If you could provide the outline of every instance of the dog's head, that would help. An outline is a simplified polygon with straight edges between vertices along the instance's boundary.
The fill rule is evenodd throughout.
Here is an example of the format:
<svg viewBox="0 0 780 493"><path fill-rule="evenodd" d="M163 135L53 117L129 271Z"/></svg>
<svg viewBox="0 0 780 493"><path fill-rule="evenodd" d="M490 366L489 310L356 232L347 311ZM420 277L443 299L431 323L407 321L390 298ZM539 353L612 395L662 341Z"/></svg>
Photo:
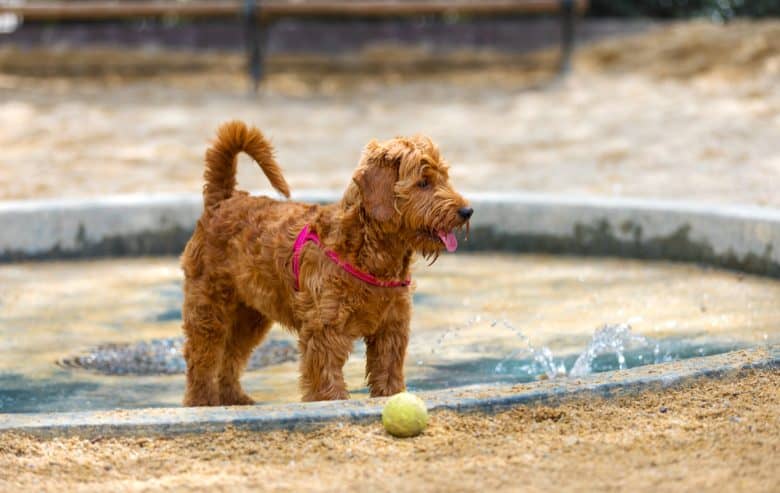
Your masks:
<svg viewBox="0 0 780 493"><path fill-rule="evenodd" d="M411 138L398 138L382 143L372 141L366 147L353 179L359 190L360 205L366 216L385 233L394 235L400 240L408 243L411 249L434 259L444 247L451 252L457 249L458 243L454 232L466 227L473 212L468 203L453 187L449 180L448 165L441 157L438 149L428 136L416 136Z"/></svg>

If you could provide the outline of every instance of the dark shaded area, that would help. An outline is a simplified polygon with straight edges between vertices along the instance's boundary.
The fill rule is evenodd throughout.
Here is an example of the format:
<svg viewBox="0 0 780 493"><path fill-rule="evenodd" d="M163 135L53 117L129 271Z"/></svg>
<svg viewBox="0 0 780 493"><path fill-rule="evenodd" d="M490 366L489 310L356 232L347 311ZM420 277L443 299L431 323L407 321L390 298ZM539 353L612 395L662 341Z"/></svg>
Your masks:
<svg viewBox="0 0 780 493"><path fill-rule="evenodd" d="M517 253L536 253L567 254L585 256L610 256L627 258L691 262L776 278L780 278L780 263L775 262L771 257L773 245L768 245L763 255L749 254L741 257L731 251L722 254L716 253L710 244L690 239L690 226L682 226L668 236L646 238L643 234L642 227L630 221L619 225L622 235L628 235L631 239L624 239L617 236L616 227L605 219L589 224L577 223L570 235L562 236L547 234L510 234L498 231L491 227L474 227L470 236L476 240L464 243L464 251L509 251Z"/></svg>
<svg viewBox="0 0 780 493"><path fill-rule="evenodd" d="M178 320L182 320L182 313L181 309L176 308L168 310L159 314L154 317L154 321L161 322L173 321Z"/></svg>
<svg viewBox="0 0 780 493"><path fill-rule="evenodd" d="M144 407L166 407L166 403L154 401L149 397L162 391L183 392L185 382L173 381L166 384L137 382L104 382L98 383L85 380L74 380L63 374L44 379L33 378L16 373L0 375L0 413L29 413L78 411Z"/></svg>
<svg viewBox="0 0 780 493"><path fill-rule="evenodd" d="M24 413L59 412L146 407L166 407L165 403L150 400L150 396L158 394L163 390L179 393L183 391L183 381L176 380L169 383L147 383L140 381L97 382L73 380L64 372L45 379L38 379L15 373L0 375L0 413Z"/></svg>
<svg viewBox="0 0 780 493"><path fill-rule="evenodd" d="M109 236L104 237L98 242L87 242L86 232L82 226L76 236L76 246L72 248L64 248L58 245L47 251L32 253L24 251L0 251L0 263L14 262L25 260L82 259L90 258L167 255L179 255L190 238L193 230L189 228L173 227L167 229L128 234Z"/></svg>
<svg viewBox="0 0 780 493"><path fill-rule="evenodd" d="M559 45L561 33L560 20L556 17L508 17L497 18L449 19L424 18L410 19L284 19L277 21L265 31L268 39L265 55L302 53L331 54L356 52L375 44L412 44L436 51L444 52L470 48L522 53ZM151 45L182 49L244 51L246 35L242 18L231 20L194 21L180 20L173 22L148 19L128 22L109 21L101 22L26 23L14 32L0 35L0 46L4 43L27 47L58 43L74 46L109 45L125 47L142 47ZM577 42L600 39L616 34L633 32L645 26L645 22L630 22L601 19L579 20L575 33Z"/></svg>
<svg viewBox="0 0 780 493"><path fill-rule="evenodd" d="M621 17L650 17L666 19L677 18L685 18L699 16L714 17L726 20L739 16L746 16L759 17L780 15L780 0L591 0L588 15L596 17L600 16Z"/></svg>
<svg viewBox="0 0 780 493"><path fill-rule="evenodd" d="M0 374L0 413L15 412L36 412L50 405L67 401L79 393L95 391L100 386L96 383L84 382L61 382L54 379L40 380L32 379L20 374L13 373L11 374Z"/></svg>

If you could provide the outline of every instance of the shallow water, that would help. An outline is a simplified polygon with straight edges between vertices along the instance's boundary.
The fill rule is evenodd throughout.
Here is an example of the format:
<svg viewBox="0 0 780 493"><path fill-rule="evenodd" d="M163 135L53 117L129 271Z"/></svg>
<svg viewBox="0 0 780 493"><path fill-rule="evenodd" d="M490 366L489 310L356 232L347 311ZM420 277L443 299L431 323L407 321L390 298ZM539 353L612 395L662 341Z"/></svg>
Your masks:
<svg viewBox="0 0 780 493"><path fill-rule="evenodd" d="M587 349L614 343L604 355L594 349L589 359L591 371L605 371L622 366L615 347L623 354L623 367L718 353L741 347L780 340L780 282L689 265L654 262L560 257L456 254L443 256L432 268L419 263L415 269L416 290L411 342L405 368L410 389L429 389L490 382L522 382L572 371L577 359ZM151 258L77 262L0 265L0 412L33 412L179 405L183 389L183 375L118 376L57 366L57 360L82 354L104 343L132 343L180 336L181 274L175 258ZM261 403L299 400L297 362L289 361L246 373L242 381L246 390ZM345 368L347 383L355 398L367 395L363 380L364 346L359 342ZM594 339L595 330L607 324L630 324L632 331ZM275 341L295 343L291 335L276 327L271 336Z"/></svg>

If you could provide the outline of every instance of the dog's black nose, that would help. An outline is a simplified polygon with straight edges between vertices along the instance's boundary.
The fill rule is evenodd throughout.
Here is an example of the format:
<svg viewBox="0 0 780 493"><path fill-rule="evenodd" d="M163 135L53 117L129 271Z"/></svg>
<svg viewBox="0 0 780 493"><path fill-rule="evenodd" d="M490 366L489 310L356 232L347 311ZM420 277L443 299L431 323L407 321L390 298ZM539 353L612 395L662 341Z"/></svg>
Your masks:
<svg viewBox="0 0 780 493"><path fill-rule="evenodd" d="M458 210L458 214L465 220L469 220L473 213L474 212L472 208L469 208L465 207Z"/></svg>

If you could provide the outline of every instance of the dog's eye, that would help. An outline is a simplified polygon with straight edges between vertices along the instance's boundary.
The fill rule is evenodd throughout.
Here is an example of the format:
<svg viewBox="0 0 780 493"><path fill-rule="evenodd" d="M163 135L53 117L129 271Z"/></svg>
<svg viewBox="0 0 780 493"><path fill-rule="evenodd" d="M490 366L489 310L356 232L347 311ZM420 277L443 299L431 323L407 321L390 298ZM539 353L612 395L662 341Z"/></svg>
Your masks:
<svg viewBox="0 0 780 493"><path fill-rule="evenodd" d="M429 181L426 179L421 179L417 184L418 187L422 189L427 189L430 185Z"/></svg>

